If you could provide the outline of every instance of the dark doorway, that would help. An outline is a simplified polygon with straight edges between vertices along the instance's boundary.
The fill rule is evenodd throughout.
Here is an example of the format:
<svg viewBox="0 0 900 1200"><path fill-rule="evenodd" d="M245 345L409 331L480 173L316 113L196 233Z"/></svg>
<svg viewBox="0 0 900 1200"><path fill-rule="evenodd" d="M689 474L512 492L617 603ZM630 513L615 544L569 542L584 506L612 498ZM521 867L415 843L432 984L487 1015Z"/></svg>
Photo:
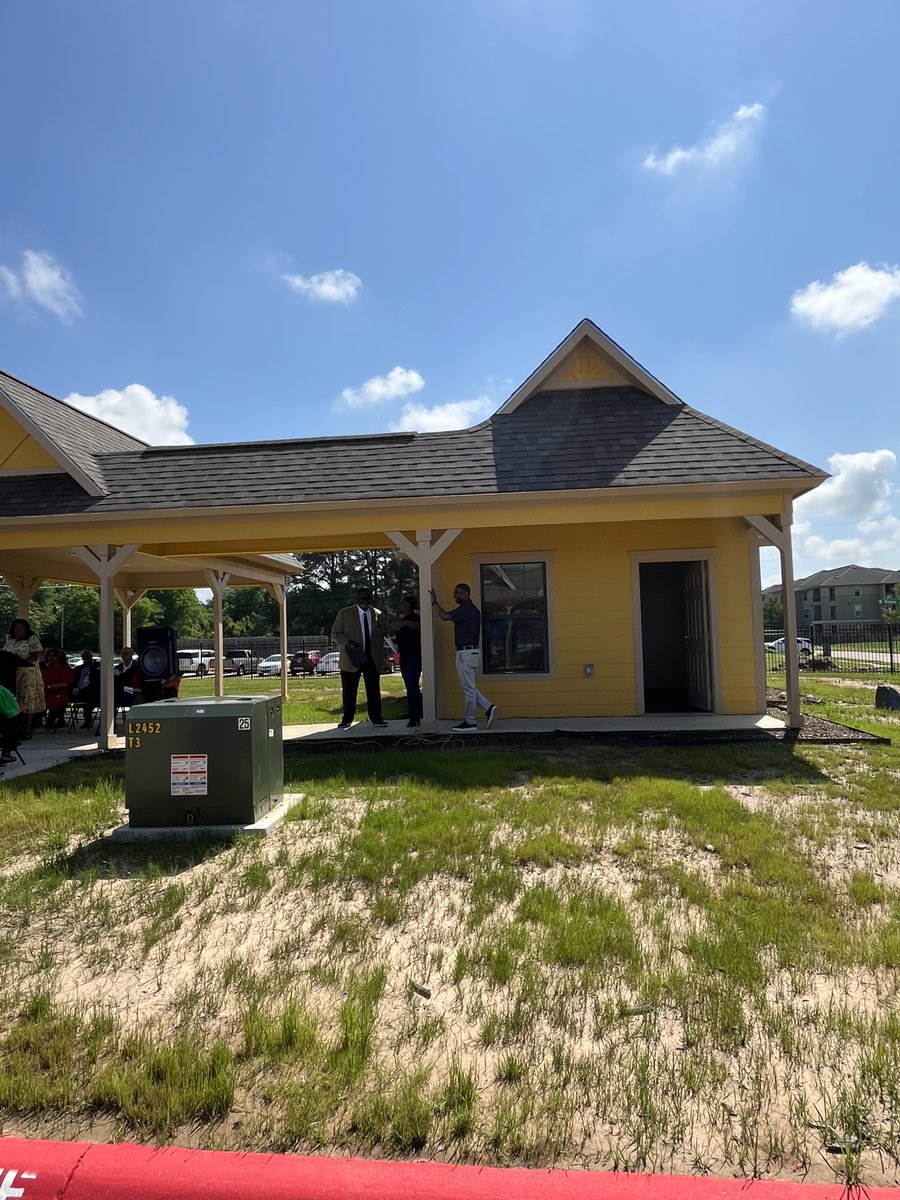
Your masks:
<svg viewBox="0 0 900 1200"><path fill-rule="evenodd" d="M707 563L703 560L641 563L639 567L643 670L644 712L713 711L709 621L708 582Z"/></svg>

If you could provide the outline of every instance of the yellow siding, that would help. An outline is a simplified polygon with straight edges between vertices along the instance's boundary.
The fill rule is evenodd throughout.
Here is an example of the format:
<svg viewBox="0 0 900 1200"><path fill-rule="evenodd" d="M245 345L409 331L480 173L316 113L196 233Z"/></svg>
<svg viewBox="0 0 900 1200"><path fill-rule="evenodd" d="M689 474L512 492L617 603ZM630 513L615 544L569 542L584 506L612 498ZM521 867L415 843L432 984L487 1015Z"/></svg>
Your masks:
<svg viewBox="0 0 900 1200"><path fill-rule="evenodd" d="M753 713L757 710L749 548L739 520L651 522L468 531L463 533L440 560L439 594L446 608L452 606L450 595L456 582L469 582L478 602L478 555L520 553L523 561L548 553L550 606L551 676L518 678L490 675L480 682L483 691L510 717L635 715L638 711L632 551L683 551L688 560L692 550L715 549L714 594L710 600L719 626L713 653L718 659L723 713ZM437 636L439 645L438 702L442 716L457 717L462 711L454 664L452 626L438 621ZM584 664L594 663L594 675L585 677Z"/></svg>
<svg viewBox="0 0 900 1200"><path fill-rule="evenodd" d="M745 513L781 513L785 499L780 493L702 492L687 495L674 491L661 496L630 496L624 487L579 500L566 491L538 497L513 496L480 498L446 507L411 504L408 522L403 520L403 505L380 508L375 504L317 510L312 506L280 512L236 512L227 507L203 514L180 511L176 515L139 512L127 517L28 520L6 526L0 535L0 548L10 549L104 543L139 543L150 553L164 555L281 552L297 548L314 549L376 548L392 545L383 531L399 528L415 541L415 529L471 529L482 542L498 530L498 522L509 522L496 536L500 541L516 527L542 526L539 538L545 543L563 523L576 528L587 545L612 525L660 521L679 528L684 520L738 517Z"/></svg>
<svg viewBox="0 0 900 1200"><path fill-rule="evenodd" d="M56 462L41 445L22 429L21 425L12 418L7 412L0 410L0 469L25 470L38 467L59 466Z"/></svg>

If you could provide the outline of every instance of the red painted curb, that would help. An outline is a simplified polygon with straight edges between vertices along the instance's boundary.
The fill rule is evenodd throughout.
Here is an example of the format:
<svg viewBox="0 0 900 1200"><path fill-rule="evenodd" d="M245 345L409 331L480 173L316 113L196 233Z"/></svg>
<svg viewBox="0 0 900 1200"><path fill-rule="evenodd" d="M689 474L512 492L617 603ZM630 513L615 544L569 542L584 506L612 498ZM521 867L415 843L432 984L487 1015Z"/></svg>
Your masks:
<svg viewBox="0 0 900 1200"><path fill-rule="evenodd" d="M359 1200L588 1200L806 1200L844 1200L854 1192L867 1200L898 1200L900 1188L847 1189L843 1186L696 1177L600 1173L577 1171L483 1168L420 1162L395 1162L205 1151L120 1144L69 1143L0 1138L0 1200Z"/></svg>

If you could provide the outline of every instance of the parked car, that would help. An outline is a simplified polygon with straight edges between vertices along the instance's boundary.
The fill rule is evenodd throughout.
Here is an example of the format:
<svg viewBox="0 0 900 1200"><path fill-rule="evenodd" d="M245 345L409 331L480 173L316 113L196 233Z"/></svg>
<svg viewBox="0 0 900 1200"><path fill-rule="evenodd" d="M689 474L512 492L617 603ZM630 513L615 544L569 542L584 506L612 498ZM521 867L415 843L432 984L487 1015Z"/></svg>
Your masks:
<svg viewBox="0 0 900 1200"><path fill-rule="evenodd" d="M272 654L263 659L258 665L257 672L258 676L281 676L284 666L284 657L280 654Z"/></svg>
<svg viewBox="0 0 900 1200"><path fill-rule="evenodd" d="M786 640L783 636L772 641L764 643L766 648L768 650L784 653L786 645ZM812 654L813 650L812 644L807 638L797 637L797 646L799 654Z"/></svg>
<svg viewBox="0 0 900 1200"><path fill-rule="evenodd" d="M321 656L315 668L316 674L330 674L339 672L339 652L330 652Z"/></svg>
<svg viewBox="0 0 900 1200"><path fill-rule="evenodd" d="M252 673L257 670L259 663L258 657L251 651L246 649L225 650L223 657L223 673L241 676Z"/></svg>
<svg viewBox="0 0 900 1200"><path fill-rule="evenodd" d="M290 660L289 667L290 674L294 676L302 674L314 674L321 657L320 652L315 650L302 650L293 654Z"/></svg>
<svg viewBox="0 0 900 1200"><path fill-rule="evenodd" d="M178 650L178 670L181 675L190 674L195 674L200 677L207 675L209 671L214 670L215 656L213 650Z"/></svg>
<svg viewBox="0 0 900 1200"><path fill-rule="evenodd" d="M394 673L395 670L399 670L400 658L399 653L386 648L384 656L384 673Z"/></svg>

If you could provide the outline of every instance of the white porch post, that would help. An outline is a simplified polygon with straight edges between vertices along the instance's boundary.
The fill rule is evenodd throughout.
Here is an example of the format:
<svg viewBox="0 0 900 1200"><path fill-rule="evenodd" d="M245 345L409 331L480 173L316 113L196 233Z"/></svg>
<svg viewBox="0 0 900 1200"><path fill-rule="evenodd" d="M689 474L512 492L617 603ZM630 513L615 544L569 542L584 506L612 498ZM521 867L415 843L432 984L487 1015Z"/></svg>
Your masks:
<svg viewBox="0 0 900 1200"><path fill-rule="evenodd" d="M133 632L132 627L132 609L135 603L146 594L146 589L136 590L117 587L114 590L116 598L119 602L123 612L123 626L122 643L124 647L132 645Z"/></svg>
<svg viewBox="0 0 900 1200"><path fill-rule="evenodd" d="M209 569L205 571L206 577L213 594L214 618L215 689L215 695L221 698L224 694L224 646L223 623L223 598L230 576L229 572L218 570Z"/></svg>
<svg viewBox="0 0 900 1200"><path fill-rule="evenodd" d="M90 547L72 547L75 553L97 575L100 585L100 602L99 623L101 667L101 708L99 745L103 749L110 750L115 734L114 730L115 720L113 671L113 659L115 654L113 617L114 577L117 572L138 548L137 543L116 548L112 546Z"/></svg>
<svg viewBox="0 0 900 1200"><path fill-rule="evenodd" d="M43 577L18 575L20 576L5 575L4 579L16 597L18 604L18 616L28 620L31 602L43 581Z"/></svg>
<svg viewBox="0 0 900 1200"><path fill-rule="evenodd" d="M804 721L800 709L799 664L796 611L793 583L793 562L791 533L792 519L792 501L786 498L784 514L776 518L777 524L761 516L745 514L745 520L779 550L782 577L787 711L787 723L790 728L802 728Z"/></svg>
<svg viewBox="0 0 900 1200"><path fill-rule="evenodd" d="M281 696L282 704L287 704L288 700L288 589L286 583L270 583L265 585L278 606L278 651L281 655Z"/></svg>
<svg viewBox="0 0 900 1200"><path fill-rule="evenodd" d="M417 565L419 578L419 604L421 619L423 718L423 730L434 729L437 724L435 674L435 630L431 612L429 591L433 585L433 568L435 563L462 531L458 529L448 529L431 545L432 530L415 530L416 541L415 545L400 531L386 531L386 536Z"/></svg>

